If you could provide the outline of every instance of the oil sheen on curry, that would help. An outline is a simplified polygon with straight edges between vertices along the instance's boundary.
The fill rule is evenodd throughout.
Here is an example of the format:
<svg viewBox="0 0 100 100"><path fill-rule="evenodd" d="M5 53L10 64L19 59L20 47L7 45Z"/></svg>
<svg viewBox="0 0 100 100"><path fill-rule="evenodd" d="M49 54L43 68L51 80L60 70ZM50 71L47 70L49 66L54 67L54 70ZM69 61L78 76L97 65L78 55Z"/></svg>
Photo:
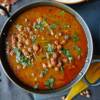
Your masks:
<svg viewBox="0 0 100 100"><path fill-rule="evenodd" d="M59 8L58 8L51 6L41 6L33 8L32 8L24 12L16 18L15 22L11 25L8 32L8 36L6 41L7 47L6 45L7 58L11 68L14 73L19 80L28 86L32 87L34 89L42 89L40 90L46 89L44 90L53 89L57 89L69 83L76 77L83 67L86 59L87 53L87 42L84 30L77 20L76 20L74 16L67 12Z"/></svg>

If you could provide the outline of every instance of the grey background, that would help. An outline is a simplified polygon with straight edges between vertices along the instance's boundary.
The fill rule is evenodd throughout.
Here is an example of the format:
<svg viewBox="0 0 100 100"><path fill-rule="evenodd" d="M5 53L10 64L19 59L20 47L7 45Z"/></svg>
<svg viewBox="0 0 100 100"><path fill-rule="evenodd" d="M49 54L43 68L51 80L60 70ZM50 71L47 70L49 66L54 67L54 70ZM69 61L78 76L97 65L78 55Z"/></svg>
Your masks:
<svg viewBox="0 0 100 100"><path fill-rule="evenodd" d="M75 5L69 5L78 12L83 18L86 22L89 27L90 28L94 43L94 54L96 55L100 55L100 0L89 0L92 2L86 3ZM27 92L23 90L18 87L15 86L12 82L8 80L6 76L4 74L1 68L1 65L0 68L0 100L32 100L36 99L37 100L61 100L61 95L65 95L67 93L63 93L60 95L39 95L27 93ZM74 100L100 100L100 86L96 87L89 87L92 93L92 95L90 99L86 99L85 97L79 96L79 95L74 98ZM36 1L37 0L18 0L18 2L14 5L12 7L11 14L18 8L24 5L25 4ZM7 18L8 17L0 16L0 31L2 27Z"/></svg>

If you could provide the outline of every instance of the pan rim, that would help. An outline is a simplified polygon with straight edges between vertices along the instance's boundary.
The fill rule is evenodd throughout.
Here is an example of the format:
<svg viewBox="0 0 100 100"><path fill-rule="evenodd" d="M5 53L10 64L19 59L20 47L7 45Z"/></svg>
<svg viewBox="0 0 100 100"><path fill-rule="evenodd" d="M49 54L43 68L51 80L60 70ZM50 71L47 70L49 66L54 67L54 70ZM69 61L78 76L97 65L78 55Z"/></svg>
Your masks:
<svg viewBox="0 0 100 100"><path fill-rule="evenodd" d="M90 61L86 63L85 62L84 66L80 72L76 77L74 80L72 80L70 84L66 86L66 85L61 88L53 90L49 90L51 91L47 90L43 91L44 90L38 91L32 91L28 90L25 88L21 86L12 79L11 78L7 73L7 72L4 68L1 60L1 64L4 71L5 72L7 77L15 84L19 87L29 92L33 93L44 94L61 93L62 91L66 91L70 88L71 88L73 84L75 84L84 76L88 69L92 59L93 51L93 43L91 34L89 29L87 25L81 16L74 10L68 6L57 2L51 1L47 1L39 0L41 1L36 1L25 5L14 12L11 17L7 19L7 20L3 26L1 33L3 33L3 31L8 22L12 19L12 17L16 15L17 13L23 9L27 9L25 8L32 6L33 8L35 4L44 5L51 5L51 6L53 5L57 7L61 8L71 13L73 13L73 15L77 17L78 15L78 17L82 23L80 24L83 24L85 29L88 31L84 33L88 34L87 35L87 37L85 38L90 39L86 41L88 41L88 52L86 60L88 59ZM77 19L79 23L80 23L78 19Z"/></svg>

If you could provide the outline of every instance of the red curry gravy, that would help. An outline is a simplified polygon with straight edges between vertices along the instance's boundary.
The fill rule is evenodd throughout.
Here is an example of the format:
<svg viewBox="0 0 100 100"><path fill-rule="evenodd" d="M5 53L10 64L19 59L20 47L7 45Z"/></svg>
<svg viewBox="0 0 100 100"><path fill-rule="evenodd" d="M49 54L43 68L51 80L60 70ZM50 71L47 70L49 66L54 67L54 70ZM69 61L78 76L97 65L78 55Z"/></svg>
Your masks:
<svg viewBox="0 0 100 100"><path fill-rule="evenodd" d="M35 89L52 89L59 88L70 82L76 77L83 67L86 59L87 51L87 42L86 38L85 33L82 27L79 23L74 16L69 13L64 11L64 10L51 6L41 6L39 7L33 8L28 10L24 12L16 18L15 22L13 23L9 29L8 34L7 41L7 49L6 47L8 61L10 65L11 68L18 79L25 84Z"/></svg>

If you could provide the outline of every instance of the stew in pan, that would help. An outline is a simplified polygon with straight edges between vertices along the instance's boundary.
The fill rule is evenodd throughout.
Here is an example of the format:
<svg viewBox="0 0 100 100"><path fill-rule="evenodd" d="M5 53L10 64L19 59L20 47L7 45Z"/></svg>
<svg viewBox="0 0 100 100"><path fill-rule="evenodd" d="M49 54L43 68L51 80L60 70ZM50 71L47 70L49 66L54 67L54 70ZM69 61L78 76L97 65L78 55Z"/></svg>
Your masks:
<svg viewBox="0 0 100 100"><path fill-rule="evenodd" d="M6 52L8 61L13 72L20 81L29 86L30 86L35 89L54 89L59 88L70 82L76 77L83 67L86 59L87 51L87 42L86 38L85 33L82 27L73 15L59 8L52 6L38 6L40 7L35 7L28 10L19 15L16 19L14 23L12 23L8 31L8 34L6 42Z"/></svg>

